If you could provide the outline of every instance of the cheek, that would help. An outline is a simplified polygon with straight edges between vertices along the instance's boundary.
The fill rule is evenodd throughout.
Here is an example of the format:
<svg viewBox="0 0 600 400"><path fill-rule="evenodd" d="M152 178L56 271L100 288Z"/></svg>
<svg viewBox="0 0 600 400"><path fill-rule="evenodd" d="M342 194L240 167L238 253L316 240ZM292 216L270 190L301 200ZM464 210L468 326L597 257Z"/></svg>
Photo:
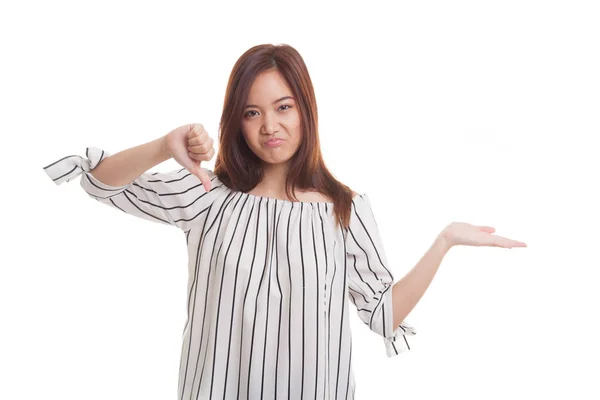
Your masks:
<svg viewBox="0 0 600 400"><path fill-rule="evenodd" d="M257 137L256 133L255 135L255 130L252 126L252 124L244 123L242 123L240 128L243 136L245 140L248 145L253 145L255 141L256 143Z"/></svg>
<svg viewBox="0 0 600 400"><path fill-rule="evenodd" d="M296 113L289 121L289 125L290 129L294 130L294 132L299 133L300 130L301 132L302 120L300 117L299 113Z"/></svg>

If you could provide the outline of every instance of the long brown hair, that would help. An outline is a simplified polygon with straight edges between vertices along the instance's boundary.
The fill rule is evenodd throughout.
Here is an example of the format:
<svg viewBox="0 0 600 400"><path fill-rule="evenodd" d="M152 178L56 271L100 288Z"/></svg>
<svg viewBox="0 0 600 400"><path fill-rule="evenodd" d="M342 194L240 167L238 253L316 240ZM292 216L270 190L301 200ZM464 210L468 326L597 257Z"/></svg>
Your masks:
<svg viewBox="0 0 600 400"><path fill-rule="evenodd" d="M286 193L288 197L297 201L293 188L312 189L332 199L337 223L347 228L349 224L352 200L352 190L334 178L325 165L320 148L318 132L318 116L316 99L311 79L304 61L296 49L286 44L262 44L250 48L237 60L231 72L227 86L219 129L219 149L215 163L214 172L223 183L232 190L247 192L254 188L264 177L260 158L256 156L248 146L241 131L241 121L252 83L260 73L276 69L289 85L297 102L301 118L302 140L299 148L290 160L290 166L286 182Z"/></svg>

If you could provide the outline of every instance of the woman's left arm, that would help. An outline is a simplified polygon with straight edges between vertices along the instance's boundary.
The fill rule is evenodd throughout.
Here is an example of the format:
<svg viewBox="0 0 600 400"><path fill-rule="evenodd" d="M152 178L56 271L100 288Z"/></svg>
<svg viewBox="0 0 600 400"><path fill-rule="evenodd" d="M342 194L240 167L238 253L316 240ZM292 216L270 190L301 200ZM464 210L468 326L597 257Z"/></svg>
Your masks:
<svg viewBox="0 0 600 400"><path fill-rule="evenodd" d="M526 247L525 243L492 234L495 230L492 226L476 226L466 223L454 222L444 229L436 238L432 245L415 266L402 278L394 284L392 289L393 305L394 327L398 326L417 304L431 283L444 257L451 248L456 245L483 246L490 246L507 248L518 247Z"/></svg>

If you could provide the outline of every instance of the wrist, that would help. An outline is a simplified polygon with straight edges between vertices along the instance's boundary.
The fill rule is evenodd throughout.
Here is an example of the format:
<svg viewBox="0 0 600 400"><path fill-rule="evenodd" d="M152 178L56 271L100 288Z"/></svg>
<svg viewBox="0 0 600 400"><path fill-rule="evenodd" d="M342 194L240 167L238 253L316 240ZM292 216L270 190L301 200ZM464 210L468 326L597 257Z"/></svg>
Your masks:
<svg viewBox="0 0 600 400"><path fill-rule="evenodd" d="M168 147L167 139L167 135L165 135L158 139L158 140L161 158L166 161L167 160L173 157Z"/></svg>
<svg viewBox="0 0 600 400"><path fill-rule="evenodd" d="M434 246L442 251L442 252L447 253L453 246L453 244L449 241L444 232L441 232L437 237L435 241L434 242Z"/></svg>

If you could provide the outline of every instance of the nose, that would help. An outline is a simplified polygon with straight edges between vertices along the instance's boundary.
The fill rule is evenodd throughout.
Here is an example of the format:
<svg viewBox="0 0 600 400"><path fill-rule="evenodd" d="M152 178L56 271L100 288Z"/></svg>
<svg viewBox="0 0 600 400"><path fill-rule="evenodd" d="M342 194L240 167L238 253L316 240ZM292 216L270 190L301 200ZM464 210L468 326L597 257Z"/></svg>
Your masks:
<svg viewBox="0 0 600 400"><path fill-rule="evenodd" d="M272 113L265 113L261 130L262 133L270 135L274 134L277 130L278 123L277 118L276 116L271 114Z"/></svg>

